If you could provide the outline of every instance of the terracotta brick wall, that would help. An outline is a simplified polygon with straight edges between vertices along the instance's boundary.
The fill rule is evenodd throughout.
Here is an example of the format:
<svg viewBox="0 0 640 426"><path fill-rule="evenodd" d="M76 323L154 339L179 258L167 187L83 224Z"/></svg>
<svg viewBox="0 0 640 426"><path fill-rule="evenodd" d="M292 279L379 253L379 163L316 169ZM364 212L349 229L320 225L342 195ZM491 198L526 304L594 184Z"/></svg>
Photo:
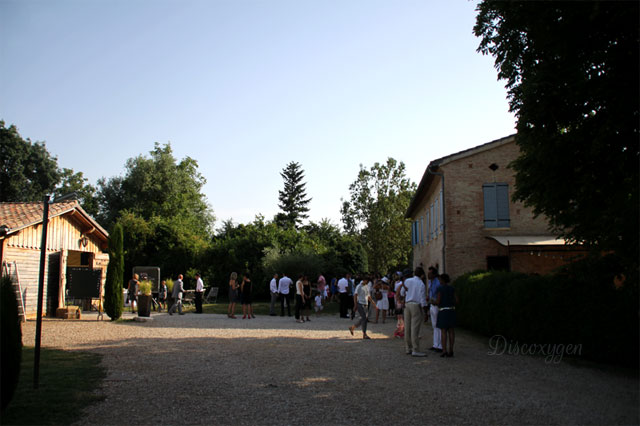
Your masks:
<svg viewBox="0 0 640 426"><path fill-rule="evenodd" d="M532 211L521 203L513 203L511 199L515 186L515 178L513 172L507 165L518 156L519 150L514 141L487 148L481 148L476 153L456 159L452 158L443 162L440 170L445 177L446 253L446 272L454 278L466 272L487 267L487 256L507 256L507 249L488 236L522 235L551 235L546 219L542 217L534 218ZM509 208L510 228L484 228L484 202L482 184L494 182L509 184ZM443 239L441 233L437 239L427 243L414 246L414 265L422 264L428 266L438 263L442 273L442 249ZM439 194L441 187L440 177L436 177L423 198L414 219L425 215L427 209ZM499 168L494 172L488 167L495 163ZM515 265L526 262L518 260Z"/></svg>

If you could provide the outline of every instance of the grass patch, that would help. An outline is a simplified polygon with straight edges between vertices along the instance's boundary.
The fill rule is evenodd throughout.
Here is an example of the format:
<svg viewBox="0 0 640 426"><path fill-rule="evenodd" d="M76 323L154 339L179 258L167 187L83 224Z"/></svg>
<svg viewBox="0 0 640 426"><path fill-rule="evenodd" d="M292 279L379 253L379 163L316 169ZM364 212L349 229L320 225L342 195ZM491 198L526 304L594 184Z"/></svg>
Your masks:
<svg viewBox="0 0 640 426"><path fill-rule="evenodd" d="M212 304L203 304L203 313L214 314L227 314L228 310L228 301L219 300L218 303ZM255 315L269 315L270 302L263 302L260 301L252 303L253 310ZM321 315L334 314L339 314L339 302L329 302L325 304ZM183 312L195 312L195 305L184 307ZM242 305L238 302L235 309L235 314L238 315L238 313L242 314ZM280 315L280 303L278 302L275 307L276 314ZM295 311L295 303L292 301L291 310L292 316ZM310 315L315 315L313 308L310 311ZM285 316L286 314L286 307L285 309Z"/></svg>
<svg viewBox="0 0 640 426"><path fill-rule="evenodd" d="M40 425L69 424L80 420L83 409L104 399L104 395L98 395L94 391L106 376L106 369L100 365L102 356L98 354L41 348L40 361L39 389L33 390L33 377L34 347L24 347L22 353L22 359L19 382L13 398L2 415L0 423L4 425Z"/></svg>

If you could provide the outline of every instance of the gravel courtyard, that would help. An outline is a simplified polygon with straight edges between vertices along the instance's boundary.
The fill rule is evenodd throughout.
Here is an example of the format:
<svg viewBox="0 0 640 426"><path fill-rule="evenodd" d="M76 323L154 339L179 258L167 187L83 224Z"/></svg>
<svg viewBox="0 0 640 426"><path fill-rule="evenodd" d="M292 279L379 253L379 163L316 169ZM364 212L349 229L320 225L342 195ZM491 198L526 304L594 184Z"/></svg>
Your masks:
<svg viewBox="0 0 640 426"><path fill-rule="evenodd" d="M369 324L371 340L363 341L359 330L353 338L346 329L351 321L333 316L313 317L310 323L297 324L292 318L261 316L254 320L230 319L223 315L172 315L153 313L150 322L125 322L96 321L96 316L86 315L79 321L47 319L43 322L42 346L101 353L109 375L99 391L107 397L104 401L87 409L82 424L91 425L150 424L264 425L337 424L394 425L417 424L639 424L639 384L637 372L580 361L546 362L544 356L512 355L490 355L489 339L457 329L455 358L445 360L432 352L425 358L415 358L405 355L402 340L390 338L395 327L395 319L383 324ZM23 342L28 345L34 345L35 321L29 321L23 327ZM431 328L427 324L423 329L422 348L431 347ZM124 319L134 318L127 312Z"/></svg>

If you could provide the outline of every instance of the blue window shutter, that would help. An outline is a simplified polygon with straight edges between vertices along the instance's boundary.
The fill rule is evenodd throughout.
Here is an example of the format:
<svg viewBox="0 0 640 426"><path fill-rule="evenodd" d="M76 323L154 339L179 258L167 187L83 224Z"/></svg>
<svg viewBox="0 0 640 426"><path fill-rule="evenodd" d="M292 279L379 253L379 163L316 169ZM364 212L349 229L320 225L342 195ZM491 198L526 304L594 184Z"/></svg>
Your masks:
<svg viewBox="0 0 640 426"><path fill-rule="evenodd" d="M497 200L496 189L496 184L483 184L484 210L484 228L494 228L498 226Z"/></svg>
<svg viewBox="0 0 640 426"><path fill-rule="evenodd" d="M414 221L412 222L411 231L411 238L412 246L415 246L416 242L415 241L415 228L416 222Z"/></svg>
<svg viewBox="0 0 640 426"><path fill-rule="evenodd" d="M439 213L439 200L440 199L436 198L434 204L435 219L434 232L436 236L439 234L439 224L440 220Z"/></svg>
<svg viewBox="0 0 640 426"><path fill-rule="evenodd" d="M423 227L423 219L421 216L420 221L420 228L419 232L420 238L420 244L424 244Z"/></svg>
<svg viewBox="0 0 640 426"><path fill-rule="evenodd" d="M440 230L443 231L444 229L444 224L445 220L444 215L444 202L443 193L441 189L440 194L440 215L441 219L440 224Z"/></svg>
<svg viewBox="0 0 640 426"><path fill-rule="evenodd" d="M509 201L508 184L504 183L497 183L496 186L497 217L497 227L510 227L509 208Z"/></svg>
<svg viewBox="0 0 640 426"><path fill-rule="evenodd" d="M424 217L425 218L426 238L427 242L429 242L431 240L430 235L428 231L429 223L429 212L427 211Z"/></svg>

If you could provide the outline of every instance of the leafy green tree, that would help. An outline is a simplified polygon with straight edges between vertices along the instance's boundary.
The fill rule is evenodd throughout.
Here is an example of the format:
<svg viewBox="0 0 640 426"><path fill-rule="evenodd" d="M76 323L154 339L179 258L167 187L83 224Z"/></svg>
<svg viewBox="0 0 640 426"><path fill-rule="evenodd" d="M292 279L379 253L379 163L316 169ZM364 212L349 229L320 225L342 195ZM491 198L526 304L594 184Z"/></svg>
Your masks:
<svg viewBox="0 0 640 426"><path fill-rule="evenodd" d="M45 146L44 142L33 142L29 139L23 139L14 125L6 127L4 121L0 120L0 201L7 202L41 201L44 194L51 193L59 181L60 177L56 158L50 155Z"/></svg>
<svg viewBox="0 0 640 426"><path fill-rule="evenodd" d="M98 181L98 197L100 207L99 218L108 227L117 222L123 226L125 238L124 243L126 248L125 265L126 271L137 265L159 265L163 274L174 276L197 264L208 248L211 239L214 217L201 190L206 181L198 171L197 162L189 157L177 162L172 153L170 143L163 146L156 143L149 157L137 156L126 161L126 175Z"/></svg>
<svg viewBox="0 0 640 426"><path fill-rule="evenodd" d="M639 254L639 160L640 156L639 123L640 42L638 30L639 1L539 2L487 1L480 2L474 33L482 39L477 51L494 56L499 79L505 80L511 111L517 115L517 142L522 154L512 165L516 173L516 190L513 198L533 207L535 213L547 216L553 229L571 240L587 244L599 252L613 250L625 258L631 271L637 274Z"/></svg>
<svg viewBox="0 0 640 426"><path fill-rule="evenodd" d="M124 264L123 241L123 230L121 225L117 224L110 234L109 241L109 263L107 268L107 272L104 292L105 302L104 306L106 314L110 317L112 321L119 319L123 311Z"/></svg>
<svg viewBox="0 0 640 426"><path fill-rule="evenodd" d="M276 216L276 222L283 227L291 227L298 228L301 224L303 219L308 218L307 212L309 211L308 205L312 198L307 198L306 189L305 190L306 183L303 182L304 174L300 164L296 162L290 162L280 173L284 181L284 189L279 192L279 208L283 211Z"/></svg>
<svg viewBox="0 0 640 426"><path fill-rule="evenodd" d="M60 182L54 193L54 197L61 196L73 192L75 193L79 202L84 210L91 215L95 217L98 212L98 200L96 196L96 188L92 185L88 183L88 179L84 177L82 172L74 172L72 169L64 168L60 171Z"/></svg>
<svg viewBox="0 0 640 426"><path fill-rule="evenodd" d="M344 201L341 210L344 227L348 233L360 236L366 251L369 265L372 271L386 273L390 267L396 267L400 265L406 265L410 254L410 248L406 243L410 236L410 222L404 219L404 215L416 188L415 184L405 177L405 164L389 157L386 163L382 164L376 162L371 169L365 169L361 164L357 179L349 186L351 201Z"/></svg>

